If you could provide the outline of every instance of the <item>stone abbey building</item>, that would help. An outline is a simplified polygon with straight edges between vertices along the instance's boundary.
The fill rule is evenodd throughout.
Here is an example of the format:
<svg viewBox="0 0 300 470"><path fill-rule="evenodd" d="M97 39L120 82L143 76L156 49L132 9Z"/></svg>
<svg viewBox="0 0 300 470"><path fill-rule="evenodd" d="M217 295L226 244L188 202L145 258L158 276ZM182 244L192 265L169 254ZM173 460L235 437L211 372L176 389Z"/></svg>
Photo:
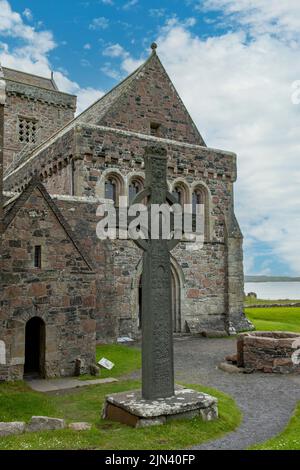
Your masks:
<svg viewBox="0 0 300 470"><path fill-rule="evenodd" d="M242 236L234 214L233 187L236 177L236 157L234 153L207 147L163 67L153 46L151 55L142 66L76 118L76 97L60 92L53 80L2 67L2 101L0 118L1 138L1 185L1 251L0 380L22 379L24 373L37 373L45 377L73 374L79 359L81 372L87 372L94 359L95 341L113 341L122 336L139 337L140 329L142 253L130 240L99 240L96 235L97 207L108 200L117 204L119 195L127 195L130 201L143 186L144 178L143 154L146 146L158 144L168 151L168 187L181 204L203 203L205 207L205 243L201 250L192 241L182 241L172 253L172 290L173 328L175 333L200 334L224 334L249 328L243 312L243 277Z"/></svg>

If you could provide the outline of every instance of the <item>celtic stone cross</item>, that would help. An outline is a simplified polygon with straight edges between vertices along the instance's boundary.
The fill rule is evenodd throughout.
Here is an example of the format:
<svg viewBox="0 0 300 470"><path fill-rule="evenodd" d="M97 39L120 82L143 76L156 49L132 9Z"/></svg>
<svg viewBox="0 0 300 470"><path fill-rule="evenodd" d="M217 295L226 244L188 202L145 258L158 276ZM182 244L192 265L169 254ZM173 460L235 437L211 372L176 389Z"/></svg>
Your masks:
<svg viewBox="0 0 300 470"><path fill-rule="evenodd" d="M153 400L159 398L166 398L174 395L173 333L171 294L171 274L170 251L180 241L175 239L167 240L162 238L162 230L159 230L159 239L151 239L153 238L133 240L143 251L142 294L142 397L147 400ZM167 183L167 154L165 149L160 147L147 147L145 151L145 189L136 195L132 204L139 203L147 198L148 209L153 204L176 203L176 199L168 192Z"/></svg>

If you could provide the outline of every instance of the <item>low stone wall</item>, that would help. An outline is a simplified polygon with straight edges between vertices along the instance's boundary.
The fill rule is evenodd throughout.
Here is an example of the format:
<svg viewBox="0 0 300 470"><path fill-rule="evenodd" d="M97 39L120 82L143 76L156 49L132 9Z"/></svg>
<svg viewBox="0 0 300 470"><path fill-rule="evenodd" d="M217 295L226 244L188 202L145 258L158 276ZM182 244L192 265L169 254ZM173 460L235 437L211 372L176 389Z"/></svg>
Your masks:
<svg viewBox="0 0 300 470"><path fill-rule="evenodd" d="M295 372L300 373L300 351L297 356L297 351L300 350L300 334L288 332L274 332L270 331L266 332L261 332L258 331L249 333L243 333L238 336L237 343L237 366L242 367L248 370L259 371L270 373L290 373Z"/></svg>

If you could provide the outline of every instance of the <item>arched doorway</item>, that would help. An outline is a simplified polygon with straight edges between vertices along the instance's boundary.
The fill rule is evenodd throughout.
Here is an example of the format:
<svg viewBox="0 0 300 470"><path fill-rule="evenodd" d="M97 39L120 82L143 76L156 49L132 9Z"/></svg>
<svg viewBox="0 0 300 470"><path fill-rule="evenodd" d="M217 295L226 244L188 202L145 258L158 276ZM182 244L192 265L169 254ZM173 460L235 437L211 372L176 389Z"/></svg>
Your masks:
<svg viewBox="0 0 300 470"><path fill-rule="evenodd" d="M33 317L26 323L25 332L25 354L24 375L29 376L33 376L45 377L45 323L41 318L37 317Z"/></svg>
<svg viewBox="0 0 300 470"><path fill-rule="evenodd" d="M171 265L171 285L172 307L173 329L173 333L179 333L182 331L181 324L181 305L180 284L180 280L175 268ZM138 328L141 329L142 319L142 314L141 316L142 308L142 275L139 279L138 292Z"/></svg>

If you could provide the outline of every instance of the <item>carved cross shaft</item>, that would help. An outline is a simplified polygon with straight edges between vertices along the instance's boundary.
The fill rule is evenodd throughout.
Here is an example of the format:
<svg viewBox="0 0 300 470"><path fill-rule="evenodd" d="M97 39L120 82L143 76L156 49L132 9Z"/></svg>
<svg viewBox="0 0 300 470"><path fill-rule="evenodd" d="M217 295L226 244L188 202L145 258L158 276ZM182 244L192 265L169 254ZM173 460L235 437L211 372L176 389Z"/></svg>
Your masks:
<svg viewBox="0 0 300 470"><path fill-rule="evenodd" d="M177 244L179 240L163 240L161 234L159 239L135 240L136 244L144 250L143 259L142 286L142 395L144 399L150 400L169 397L174 395L173 333L172 316L170 250ZM175 203L175 198L168 192L167 183L167 155L165 149L157 147L148 147L145 151L145 189L136 196L133 203L141 202L144 198L148 197L148 205L152 204Z"/></svg>

